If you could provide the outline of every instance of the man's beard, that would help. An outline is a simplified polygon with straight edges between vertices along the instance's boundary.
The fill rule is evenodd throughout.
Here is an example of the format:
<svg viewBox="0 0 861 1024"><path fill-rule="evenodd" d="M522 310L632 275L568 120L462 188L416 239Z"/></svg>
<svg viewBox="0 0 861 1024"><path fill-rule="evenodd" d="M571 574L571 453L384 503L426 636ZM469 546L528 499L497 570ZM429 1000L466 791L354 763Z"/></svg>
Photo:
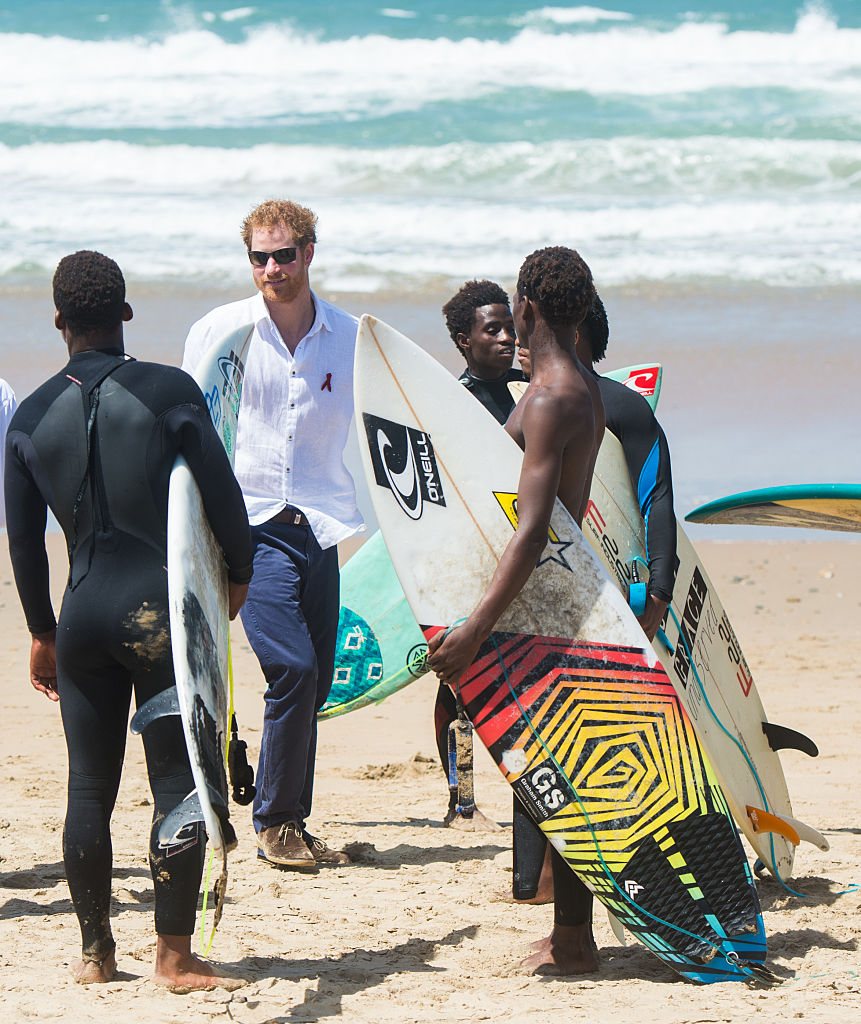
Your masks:
<svg viewBox="0 0 861 1024"><path fill-rule="evenodd" d="M264 298L274 302L283 303L292 302L301 292L307 280L307 274L301 274L293 277L286 277L275 282L278 286L277 288L272 287L273 282L265 281L259 281L257 285Z"/></svg>

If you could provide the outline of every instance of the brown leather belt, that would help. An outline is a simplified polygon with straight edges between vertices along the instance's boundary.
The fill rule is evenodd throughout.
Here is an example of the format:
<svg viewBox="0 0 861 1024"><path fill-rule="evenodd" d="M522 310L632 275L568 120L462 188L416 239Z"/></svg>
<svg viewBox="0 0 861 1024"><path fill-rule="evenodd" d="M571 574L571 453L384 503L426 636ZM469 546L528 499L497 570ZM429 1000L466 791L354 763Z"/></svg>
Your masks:
<svg viewBox="0 0 861 1024"><path fill-rule="evenodd" d="M271 522L293 525L306 526L310 526L308 519L301 511L292 507L288 506L272 517Z"/></svg>

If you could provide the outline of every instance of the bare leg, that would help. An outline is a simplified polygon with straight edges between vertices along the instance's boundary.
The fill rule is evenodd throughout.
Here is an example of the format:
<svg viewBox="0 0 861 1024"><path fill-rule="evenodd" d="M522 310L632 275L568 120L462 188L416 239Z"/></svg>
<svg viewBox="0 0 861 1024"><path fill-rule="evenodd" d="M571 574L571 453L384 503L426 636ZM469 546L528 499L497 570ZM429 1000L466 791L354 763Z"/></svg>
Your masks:
<svg viewBox="0 0 861 1024"><path fill-rule="evenodd" d="M116 976L116 962L115 949L111 949L108 953L101 957L95 957L84 954L81 959L73 968L73 975L75 982L84 985L104 983L110 982Z"/></svg>
<svg viewBox="0 0 861 1024"><path fill-rule="evenodd" d="M243 986L246 982L239 978L222 973L217 973L214 967L191 953L191 936L158 935L154 979L155 983L179 994L184 994L194 990L202 990L220 987L231 991Z"/></svg>
<svg viewBox="0 0 861 1024"><path fill-rule="evenodd" d="M537 974L560 975L571 975L592 973L598 970L598 962L592 930L591 922L580 925L565 925L555 924L549 937L536 944L537 951L522 961L520 965Z"/></svg>

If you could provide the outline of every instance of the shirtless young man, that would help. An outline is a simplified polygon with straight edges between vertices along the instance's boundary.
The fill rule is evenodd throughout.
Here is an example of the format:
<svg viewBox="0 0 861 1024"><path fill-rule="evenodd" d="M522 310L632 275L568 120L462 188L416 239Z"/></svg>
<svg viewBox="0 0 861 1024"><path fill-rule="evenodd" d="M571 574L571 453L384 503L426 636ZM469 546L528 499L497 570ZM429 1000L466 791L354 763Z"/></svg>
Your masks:
<svg viewBox="0 0 861 1024"><path fill-rule="evenodd" d="M525 584L545 547L554 502L557 496L579 524L585 511L595 462L604 428L604 413L596 379L579 363L575 348L577 328L590 309L596 293L589 268L574 250L553 246L530 254L520 269L512 312L520 348L530 349L532 376L528 389L506 423L506 429L524 450L518 493L518 524L484 596L464 623L449 632L436 635L429 644L429 663L441 681L453 687L476 657L479 647ZM597 966L591 928L591 894L565 864L553 874L557 890L554 928L548 941L524 965L563 974L592 972Z"/></svg>

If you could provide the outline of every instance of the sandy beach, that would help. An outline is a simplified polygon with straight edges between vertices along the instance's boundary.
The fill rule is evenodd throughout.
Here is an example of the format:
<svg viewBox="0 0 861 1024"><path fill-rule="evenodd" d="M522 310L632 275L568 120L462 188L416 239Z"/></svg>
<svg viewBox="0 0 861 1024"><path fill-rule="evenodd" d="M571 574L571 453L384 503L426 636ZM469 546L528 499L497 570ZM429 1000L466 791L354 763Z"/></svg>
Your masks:
<svg viewBox="0 0 861 1024"><path fill-rule="evenodd" d="M769 941L769 965L785 982L767 990L734 983L703 987L682 981L637 943L619 946L600 907L595 911L601 970L588 978L558 979L525 975L517 966L531 943L549 932L552 908L514 905L507 900L511 882L510 791L480 745L475 755L478 806L506 827L500 833L466 833L442 827L446 785L436 759L431 717L435 680L429 675L384 703L321 725L313 831L353 851L354 863L309 876L275 870L258 861L248 809L233 809L241 847L231 858L230 896L209 957L249 979L239 992L172 995L152 985L152 893L145 849L152 807L138 738L130 736L125 772L114 819L114 928L118 946L118 978L109 985L84 988L73 983L69 969L79 952L79 934L64 876L61 852L66 762L58 708L31 689L27 677L28 637L16 599L4 542L0 556L1 616L5 639L0 834L0 1019L11 1024L32 1020L175 1024L223 1019L249 1024L298 1021L393 1022L544 1021L554 1016L686 1024L754 1019L857 1022L861 983L857 892L842 892L861 880L861 831L855 782L861 702L857 653L861 635L861 543L793 541L704 543L698 546L732 619L771 720L800 729L817 740L821 753L815 761L791 750L781 755L796 815L822 830L832 845L827 854L807 845L799 850L794 886L804 897L789 896L773 879L758 883ZM238 715L253 758L259 741L262 710L260 672L239 628L233 633ZM61 536L49 536L55 593L62 591L66 564Z"/></svg>

